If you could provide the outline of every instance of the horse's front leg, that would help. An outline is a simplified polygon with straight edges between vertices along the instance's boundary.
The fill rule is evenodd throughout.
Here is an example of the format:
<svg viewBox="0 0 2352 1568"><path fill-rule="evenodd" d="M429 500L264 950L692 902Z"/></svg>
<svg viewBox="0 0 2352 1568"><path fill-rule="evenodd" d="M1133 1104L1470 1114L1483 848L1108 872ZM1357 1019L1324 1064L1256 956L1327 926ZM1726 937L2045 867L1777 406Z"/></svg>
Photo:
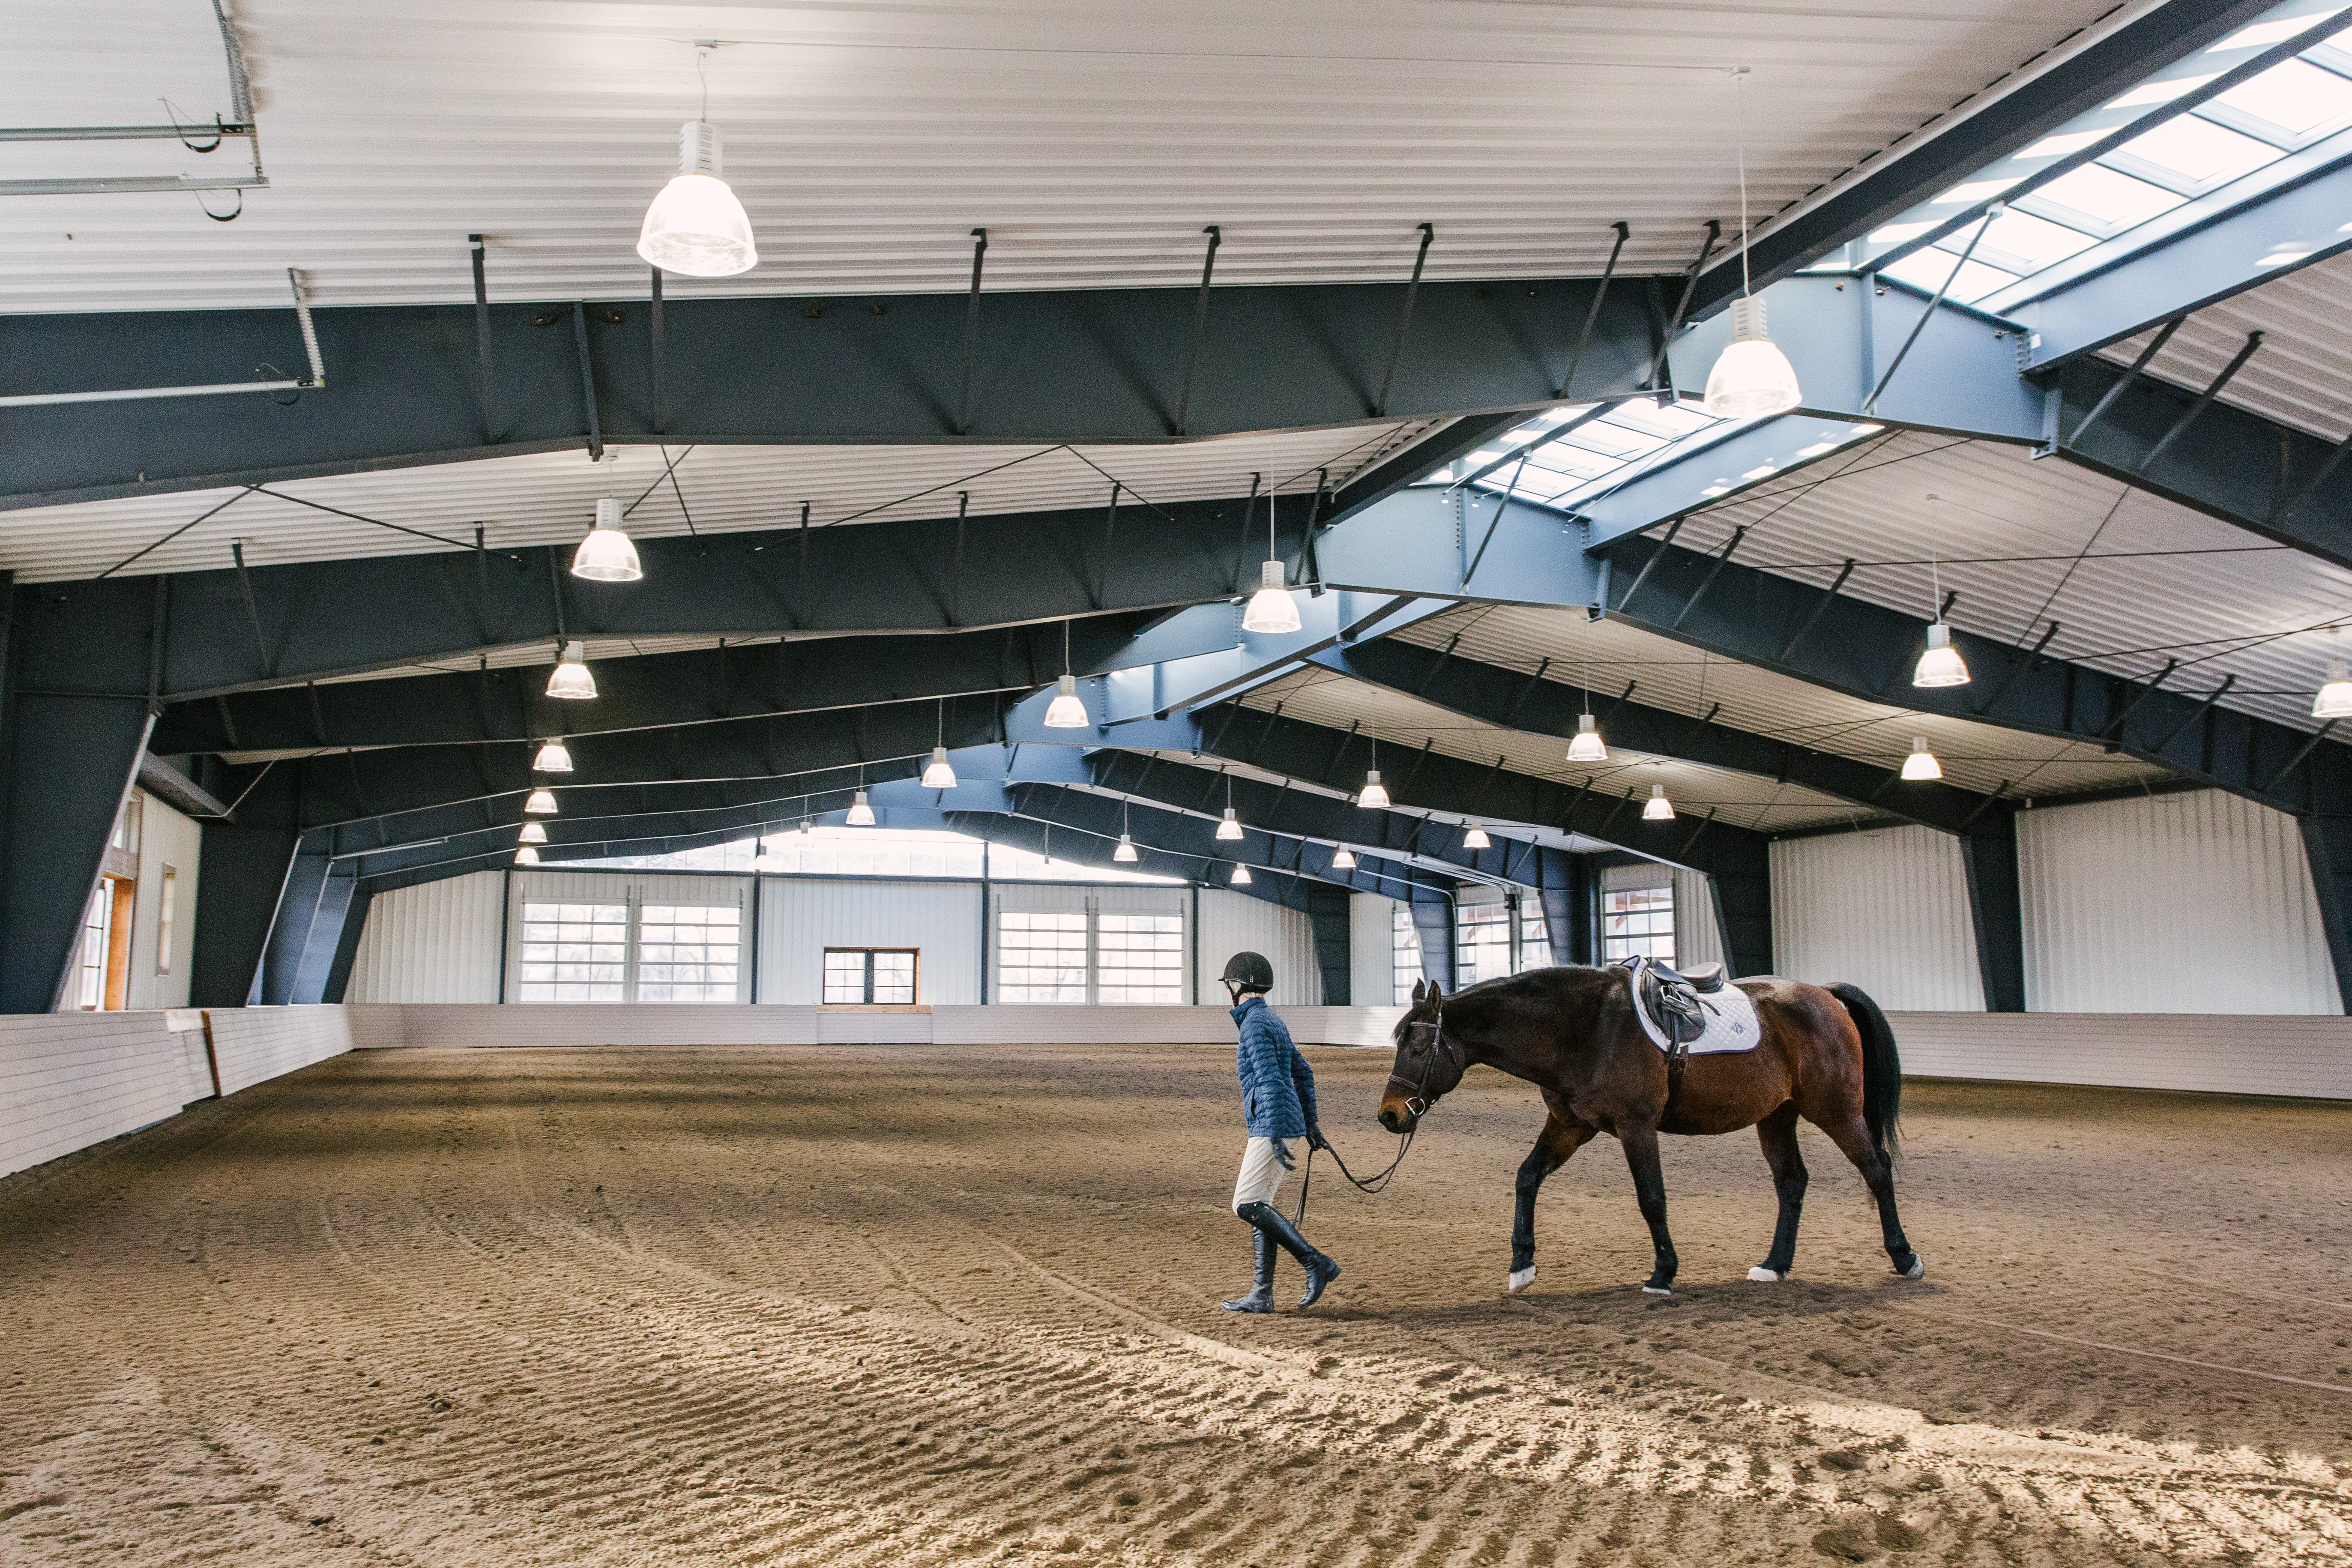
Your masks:
<svg viewBox="0 0 2352 1568"><path fill-rule="evenodd" d="M1517 1197L1510 1269L1507 1281L1507 1293L1516 1295L1528 1289L1536 1277L1534 1220L1536 1201L1542 1183L1598 1131L1568 1114L1563 1105L1546 1096L1550 1113L1546 1125L1518 1171L1516 1183Z"/></svg>
<svg viewBox="0 0 2352 1568"><path fill-rule="evenodd" d="M1654 1245L1654 1269L1643 1289L1647 1293L1668 1295L1678 1268L1678 1259L1668 1231L1666 1204L1657 1132L1655 1127L1624 1127L1618 1131L1635 1185L1640 1210L1650 1230Z"/></svg>

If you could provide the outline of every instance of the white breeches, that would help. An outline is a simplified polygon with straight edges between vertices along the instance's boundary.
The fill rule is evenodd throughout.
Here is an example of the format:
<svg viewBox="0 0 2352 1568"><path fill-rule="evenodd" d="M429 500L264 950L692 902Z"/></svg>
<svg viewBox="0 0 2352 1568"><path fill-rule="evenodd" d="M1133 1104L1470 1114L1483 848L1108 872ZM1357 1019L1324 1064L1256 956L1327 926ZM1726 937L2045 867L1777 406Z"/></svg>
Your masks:
<svg viewBox="0 0 2352 1568"><path fill-rule="evenodd" d="M1251 1203L1273 1203L1288 1173L1277 1154L1289 1141L1253 1136L1248 1139L1234 1193L1233 1206L1236 1212Z"/></svg>

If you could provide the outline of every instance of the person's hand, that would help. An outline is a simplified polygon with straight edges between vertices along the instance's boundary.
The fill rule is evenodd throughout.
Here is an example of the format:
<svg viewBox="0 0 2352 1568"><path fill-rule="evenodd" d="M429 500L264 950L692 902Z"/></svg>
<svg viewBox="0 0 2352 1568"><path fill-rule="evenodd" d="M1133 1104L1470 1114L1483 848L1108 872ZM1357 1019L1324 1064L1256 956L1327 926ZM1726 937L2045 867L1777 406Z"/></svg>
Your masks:
<svg viewBox="0 0 2352 1568"><path fill-rule="evenodd" d="M1322 1133L1318 1123L1309 1123L1306 1135L1310 1151L1329 1151L1331 1146Z"/></svg>
<svg viewBox="0 0 2352 1568"><path fill-rule="evenodd" d="M1291 1152L1286 1140L1276 1138L1273 1142L1273 1152L1277 1162L1285 1171L1296 1170L1295 1158Z"/></svg>

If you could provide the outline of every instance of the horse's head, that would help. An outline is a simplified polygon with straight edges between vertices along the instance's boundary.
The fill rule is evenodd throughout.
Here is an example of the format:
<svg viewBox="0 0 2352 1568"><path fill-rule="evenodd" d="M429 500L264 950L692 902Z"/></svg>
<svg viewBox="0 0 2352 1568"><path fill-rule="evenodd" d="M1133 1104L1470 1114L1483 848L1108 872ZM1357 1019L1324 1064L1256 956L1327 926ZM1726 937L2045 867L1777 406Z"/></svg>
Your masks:
<svg viewBox="0 0 2352 1568"><path fill-rule="evenodd" d="M1379 1123L1393 1133L1412 1131L1421 1116L1460 1082L1467 1065L1457 1044L1445 1037L1443 1022L1444 993L1435 982L1416 982L1412 994L1412 1006L1393 1030L1397 1050L1378 1115Z"/></svg>

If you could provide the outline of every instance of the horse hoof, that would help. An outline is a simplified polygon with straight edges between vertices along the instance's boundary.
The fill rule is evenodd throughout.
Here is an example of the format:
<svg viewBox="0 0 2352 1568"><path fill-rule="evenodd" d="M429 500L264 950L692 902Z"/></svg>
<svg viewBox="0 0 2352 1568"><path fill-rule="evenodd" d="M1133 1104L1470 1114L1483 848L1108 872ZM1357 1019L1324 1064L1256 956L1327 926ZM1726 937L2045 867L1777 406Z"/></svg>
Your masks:
<svg viewBox="0 0 2352 1568"><path fill-rule="evenodd" d="M1787 1276L1759 1265L1750 1268L1748 1272L1747 1279L1754 1282L1776 1283L1783 1280Z"/></svg>
<svg viewBox="0 0 2352 1568"><path fill-rule="evenodd" d="M1918 1279L1924 1278L1925 1270L1924 1258L1915 1253L1910 1267L1895 1270L1900 1277L1910 1279Z"/></svg>
<svg viewBox="0 0 2352 1568"><path fill-rule="evenodd" d="M1507 1294L1515 1296L1523 1293L1532 1285L1537 1274L1536 1267L1531 1266L1524 1269L1514 1270L1509 1273L1507 1279Z"/></svg>
<svg viewBox="0 0 2352 1568"><path fill-rule="evenodd" d="M1643 1293L1668 1298L1674 1294L1670 1288L1646 1284L1642 1288Z"/></svg>

